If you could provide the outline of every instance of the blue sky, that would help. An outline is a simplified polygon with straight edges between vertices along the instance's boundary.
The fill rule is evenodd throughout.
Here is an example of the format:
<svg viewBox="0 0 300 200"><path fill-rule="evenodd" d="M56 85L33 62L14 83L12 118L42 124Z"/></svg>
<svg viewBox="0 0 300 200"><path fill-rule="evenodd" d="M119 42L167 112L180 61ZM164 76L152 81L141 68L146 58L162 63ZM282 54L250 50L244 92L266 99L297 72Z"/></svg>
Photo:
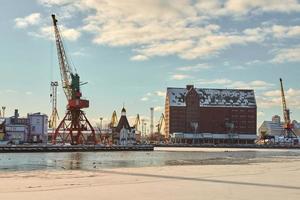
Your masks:
<svg viewBox="0 0 300 200"><path fill-rule="evenodd" d="M150 114L149 107L155 107L156 122L163 111L166 87L183 87L187 84L193 84L197 87L212 88L249 88L255 90L258 107L258 124L276 114L282 115L279 87L279 78L283 77L288 106L291 110L293 119L300 120L300 88L299 84L300 44L300 3L296 0L254 0L250 1L224 0L198 1L194 0L47 0L1 0L0 15L1 36L0 41L1 78L0 93L1 97L0 104L7 107L7 115L12 114L14 109L18 108L23 116L30 112L41 112L49 114L51 110L49 97L51 80L60 80L50 14L56 13L69 57L83 80L89 83L82 87L83 95L90 100L90 108L86 110L88 117L95 123L101 116L108 120L115 109L119 115L124 102L130 120L138 113L147 120ZM61 118L65 110L66 100L60 87L59 89L58 109Z"/></svg>

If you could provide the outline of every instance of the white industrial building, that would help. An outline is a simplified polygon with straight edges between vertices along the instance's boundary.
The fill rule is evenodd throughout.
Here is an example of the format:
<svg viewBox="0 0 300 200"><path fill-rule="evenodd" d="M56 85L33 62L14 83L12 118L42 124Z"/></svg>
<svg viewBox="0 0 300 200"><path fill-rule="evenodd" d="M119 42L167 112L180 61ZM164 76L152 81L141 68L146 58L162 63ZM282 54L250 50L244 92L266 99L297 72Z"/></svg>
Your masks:
<svg viewBox="0 0 300 200"><path fill-rule="evenodd" d="M48 119L47 115L39 113L29 114L25 117L21 118L19 116L18 110L16 109L13 117L4 118L3 126L4 136L4 140L8 141L14 144L29 143L47 143L48 136L47 129L47 125Z"/></svg>
<svg viewBox="0 0 300 200"><path fill-rule="evenodd" d="M28 114L29 128L29 136L28 141L30 142L47 143L48 137L47 129L48 131L48 116L44 114L39 113L35 113L33 114Z"/></svg>
<svg viewBox="0 0 300 200"><path fill-rule="evenodd" d="M258 130L260 135L264 134L274 136L281 136L284 132L284 127L283 129L284 123L285 122L281 122L280 116L276 115L272 117L272 121L264 121L261 126L260 126ZM295 120L293 120L292 123L294 128L293 129L293 130L297 136L300 136L300 123L299 123Z"/></svg>

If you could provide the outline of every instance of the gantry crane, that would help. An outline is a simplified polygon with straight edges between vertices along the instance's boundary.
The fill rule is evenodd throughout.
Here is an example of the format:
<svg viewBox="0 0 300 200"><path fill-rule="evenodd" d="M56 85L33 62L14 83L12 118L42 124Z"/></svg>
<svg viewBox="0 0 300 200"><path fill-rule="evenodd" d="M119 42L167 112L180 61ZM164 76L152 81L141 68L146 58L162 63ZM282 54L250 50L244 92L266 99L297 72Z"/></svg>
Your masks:
<svg viewBox="0 0 300 200"><path fill-rule="evenodd" d="M73 145L80 144L87 144L96 143L95 131L82 110L84 108L89 108L89 101L81 98L82 96L80 87L82 84L80 81L80 76L76 73L74 73L72 68L69 64L66 52L65 53L63 42L57 24L57 20L54 14L52 14L52 18L54 30L56 45L61 77L62 86L66 97L68 102L67 106L67 110L65 116L59 124L52 136L52 143L54 144L59 141L63 142L61 143L69 142ZM85 134L82 134L84 130Z"/></svg>
<svg viewBox="0 0 300 200"><path fill-rule="evenodd" d="M282 79L280 77L281 94L283 110L284 122L284 136L288 138L298 138L293 130L293 124L291 122L290 115L290 111L287 107L284 91Z"/></svg>
<svg viewBox="0 0 300 200"><path fill-rule="evenodd" d="M57 90L58 82L56 81L52 81L51 84L51 92L50 96L52 105L52 111L49 121L49 127L53 129L54 131L57 126L57 122L59 119L59 117L57 109Z"/></svg>

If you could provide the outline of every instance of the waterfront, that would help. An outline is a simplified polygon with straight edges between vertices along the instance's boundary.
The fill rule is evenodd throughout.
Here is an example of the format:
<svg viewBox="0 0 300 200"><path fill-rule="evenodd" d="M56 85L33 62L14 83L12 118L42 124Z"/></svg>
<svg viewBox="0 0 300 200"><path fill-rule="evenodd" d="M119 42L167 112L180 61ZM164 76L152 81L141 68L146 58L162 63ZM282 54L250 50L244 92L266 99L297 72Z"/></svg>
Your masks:
<svg viewBox="0 0 300 200"><path fill-rule="evenodd" d="M96 170L116 168L156 167L160 166L181 165L213 165L236 164L245 164L252 163L273 161L279 158L291 159L300 158L300 150L284 149L255 149L209 148L174 148L156 147L154 151L142 151L134 152L130 151L114 152L70 152L48 153L10 153L0 154L0 171L20 171L43 170Z"/></svg>
<svg viewBox="0 0 300 200"><path fill-rule="evenodd" d="M204 148L170 148L160 147L152 151L144 152L140 151L106 152L69 152L47 153L8 153L0 154L0 199L11 200L17 199L34 200L70 199L74 200L91 199L129 199L133 200L146 199L156 199L175 200L186 199L190 200L205 199L240 199L247 200L254 199L258 200L267 198L277 200L285 198L292 199L298 199L300 195L300 150L284 149L270 149Z"/></svg>

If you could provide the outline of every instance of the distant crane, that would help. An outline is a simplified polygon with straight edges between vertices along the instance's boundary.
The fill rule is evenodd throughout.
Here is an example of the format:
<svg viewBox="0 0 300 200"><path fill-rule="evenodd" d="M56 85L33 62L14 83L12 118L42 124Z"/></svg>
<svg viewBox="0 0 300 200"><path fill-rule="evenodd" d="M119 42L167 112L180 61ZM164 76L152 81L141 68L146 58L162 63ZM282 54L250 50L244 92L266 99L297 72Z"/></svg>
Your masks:
<svg viewBox="0 0 300 200"><path fill-rule="evenodd" d="M52 81L51 84L51 92L50 96L52 105L52 111L49 121L49 127L55 129L57 126L57 122L59 119L59 117L57 109L57 90L58 82L56 81Z"/></svg>
<svg viewBox="0 0 300 200"><path fill-rule="evenodd" d="M92 126L82 110L84 108L89 108L89 101L81 98L82 94L80 88L82 84L80 81L80 76L76 73L73 72L72 68L69 64L66 52L65 51L62 39L57 24L57 20L54 14L52 14L52 18L53 24L59 64L61 77L62 86L68 102L67 106L67 110L65 116L59 124L52 136L52 143L54 144L59 141L64 142L70 142L72 145L90 143L96 144L95 130ZM86 135L82 134L85 130Z"/></svg>
<svg viewBox="0 0 300 200"><path fill-rule="evenodd" d="M157 132L160 134L164 134L162 132L162 128L165 122L165 118L163 113L162 113L157 125L156 124L157 130Z"/></svg>
<svg viewBox="0 0 300 200"><path fill-rule="evenodd" d="M117 126L118 124L118 120L117 115L115 110L112 115L111 122L109 124L109 128L112 128Z"/></svg>
<svg viewBox="0 0 300 200"><path fill-rule="evenodd" d="M137 114L134 125L136 131L140 131L140 125L141 121L140 123L140 118L139 114Z"/></svg>
<svg viewBox="0 0 300 200"><path fill-rule="evenodd" d="M284 136L288 138L298 138L293 130L293 124L291 122L290 115L290 111L287 107L285 96L284 92L282 79L280 77L281 92L282 104L283 108L284 124Z"/></svg>

